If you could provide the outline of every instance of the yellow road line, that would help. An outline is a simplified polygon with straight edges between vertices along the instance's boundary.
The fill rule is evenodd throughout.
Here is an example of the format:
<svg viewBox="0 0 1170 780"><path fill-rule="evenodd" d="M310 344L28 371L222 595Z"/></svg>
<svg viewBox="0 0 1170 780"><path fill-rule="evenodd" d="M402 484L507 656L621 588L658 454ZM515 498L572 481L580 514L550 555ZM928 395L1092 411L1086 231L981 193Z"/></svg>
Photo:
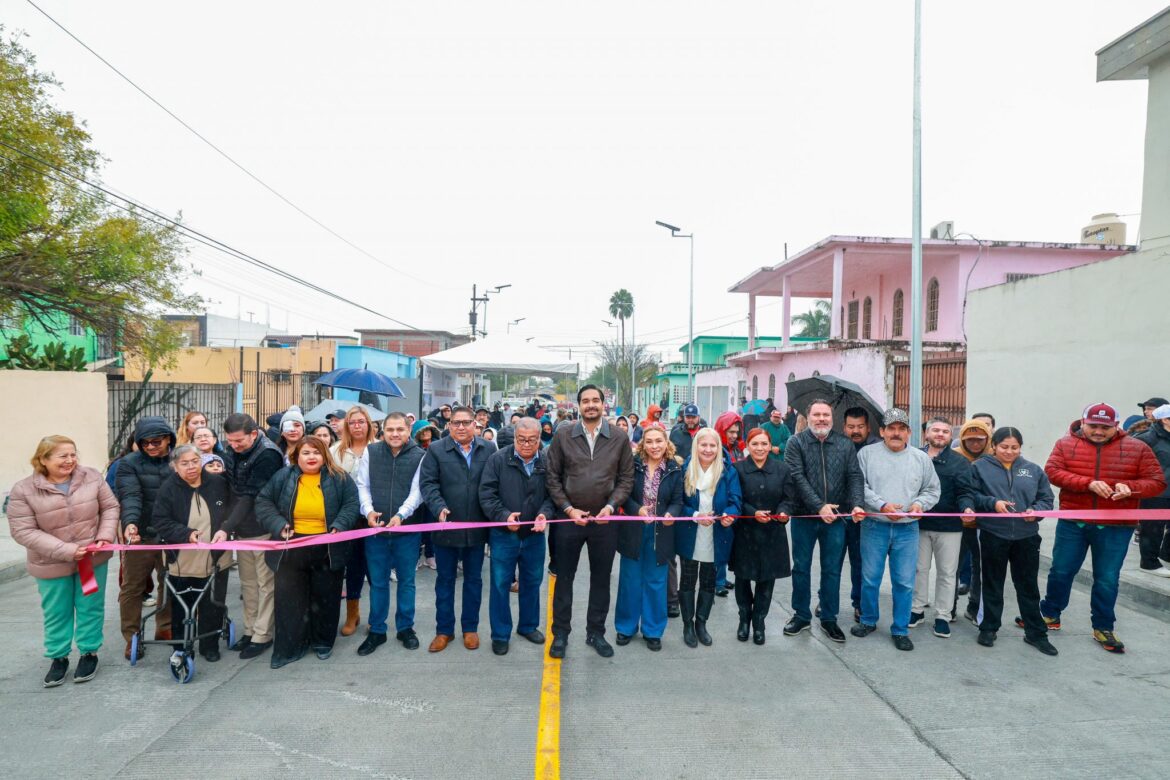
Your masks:
<svg viewBox="0 0 1170 780"><path fill-rule="evenodd" d="M551 646L552 632L553 602L556 581L556 577L550 577L549 581L547 606L548 628L547 632L549 644L545 647L535 758L535 780L559 780L560 688L561 659L550 658L547 648Z"/></svg>

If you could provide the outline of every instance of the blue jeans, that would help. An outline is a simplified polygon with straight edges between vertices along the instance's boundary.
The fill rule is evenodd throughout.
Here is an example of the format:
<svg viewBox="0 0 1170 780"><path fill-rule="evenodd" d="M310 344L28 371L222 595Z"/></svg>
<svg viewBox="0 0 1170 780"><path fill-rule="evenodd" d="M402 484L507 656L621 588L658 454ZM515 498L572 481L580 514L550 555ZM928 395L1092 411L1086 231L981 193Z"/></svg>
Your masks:
<svg viewBox="0 0 1170 780"><path fill-rule="evenodd" d="M861 523L854 523L850 518L844 518L845 534L845 543L841 553L842 562L841 569L847 554L850 565L850 579L851 583L850 598L852 606L856 609L860 609L860 603L862 562L861 549Z"/></svg>
<svg viewBox="0 0 1170 780"><path fill-rule="evenodd" d="M397 599L395 615L396 633L413 628L416 596L415 575L421 533L390 533L367 537L364 541L366 566L370 583L369 629L371 633L386 634L390 597L390 580L392 568L397 571Z"/></svg>
<svg viewBox="0 0 1170 780"><path fill-rule="evenodd" d="M836 621L839 609L842 553L845 541L844 520L838 519L828 525L818 518L807 518L793 517L790 522L793 552L792 595L792 607L796 618L811 622L811 567L814 544L820 543L820 585L818 595L820 603L820 619L823 623Z"/></svg>
<svg viewBox="0 0 1170 780"><path fill-rule="evenodd" d="M515 532L493 528L490 533L491 559L491 590L489 596L489 614L492 641L508 642L511 638L513 623L510 602L510 587L517 574L517 564L519 564L519 619L516 632L525 636L540 627L540 587L543 580L546 541L543 533L530 535L522 540Z"/></svg>
<svg viewBox="0 0 1170 780"><path fill-rule="evenodd" d="M1092 551L1091 621L1093 629L1113 631L1116 618L1114 610L1118 592L1121 567L1128 551L1133 532L1132 526L1103 526L1058 520L1045 598L1040 603L1041 613L1048 618L1059 618L1068 604L1073 581L1083 562L1088 551Z"/></svg>
<svg viewBox="0 0 1170 780"><path fill-rule="evenodd" d="M667 625L667 577L669 568L667 564L658 565L654 543L655 524L644 524L639 558L634 560L622 555L619 566L619 582L614 621L615 631L631 637L639 631L640 626L643 637L661 639Z"/></svg>
<svg viewBox="0 0 1170 780"><path fill-rule="evenodd" d="M890 633L894 636L907 635L912 604L918 556L919 534L919 522L895 523L880 521L867 517L861 522L862 585L861 598L861 624L876 625L879 617L879 594L888 556L891 579L893 608Z"/></svg>
<svg viewBox="0 0 1170 780"><path fill-rule="evenodd" d="M454 605L457 564L463 562L463 574L461 626L464 633L477 633L482 599L482 571L485 554L482 543L463 548L435 545L437 574L435 588L436 610L436 631L437 635L454 636L455 618Z"/></svg>

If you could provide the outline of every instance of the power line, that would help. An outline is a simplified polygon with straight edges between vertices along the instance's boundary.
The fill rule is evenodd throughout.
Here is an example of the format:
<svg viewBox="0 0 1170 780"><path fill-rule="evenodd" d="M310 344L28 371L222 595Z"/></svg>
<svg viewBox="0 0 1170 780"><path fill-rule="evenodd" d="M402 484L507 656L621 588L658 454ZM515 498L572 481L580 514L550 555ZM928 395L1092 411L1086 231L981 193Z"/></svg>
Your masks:
<svg viewBox="0 0 1170 780"><path fill-rule="evenodd" d="M337 293L305 280L179 222L129 197L119 195L78 175L56 166L31 153L0 140L0 147L4 147L115 199L125 201L129 206L96 196L105 203L141 217L140 210L156 218L148 221L160 226L176 229L189 240L193 240L326 296L412 330L438 337L435 333L421 329L344 297ZM29 168L63 185L83 191L80 187L52 176L25 162L0 154L0 158Z"/></svg>
<svg viewBox="0 0 1170 780"><path fill-rule="evenodd" d="M440 289L455 289L418 277L391 265L367 250L342 235L281 193L247 168L168 108L49 14L32 0L25 0L37 11L100 61L137 91L232 165L297 212L331 235L365 256L392 271L422 284Z"/></svg>

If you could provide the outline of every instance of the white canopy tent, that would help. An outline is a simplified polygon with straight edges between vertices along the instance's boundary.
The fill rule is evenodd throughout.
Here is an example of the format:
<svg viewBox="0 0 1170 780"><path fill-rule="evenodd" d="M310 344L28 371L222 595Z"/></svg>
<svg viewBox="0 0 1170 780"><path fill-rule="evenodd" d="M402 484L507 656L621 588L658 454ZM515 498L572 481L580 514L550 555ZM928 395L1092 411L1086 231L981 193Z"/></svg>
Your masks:
<svg viewBox="0 0 1170 780"><path fill-rule="evenodd" d="M493 336L420 358L421 362L429 369L459 372L525 374L538 375L577 375L578 364L566 361L552 352L540 348L522 338L505 336Z"/></svg>

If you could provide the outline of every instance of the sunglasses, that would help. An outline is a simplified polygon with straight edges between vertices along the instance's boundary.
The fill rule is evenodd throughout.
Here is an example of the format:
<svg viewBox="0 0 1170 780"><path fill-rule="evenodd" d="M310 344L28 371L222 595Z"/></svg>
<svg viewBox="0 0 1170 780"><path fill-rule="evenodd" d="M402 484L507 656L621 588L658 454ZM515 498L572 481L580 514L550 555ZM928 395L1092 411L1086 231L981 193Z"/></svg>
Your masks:
<svg viewBox="0 0 1170 780"><path fill-rule="evenodd" d="M155 448L159 447L165 444L168 440L167 438L159 437L157 438L144 439L142 443L144 447Z"/></svg>

